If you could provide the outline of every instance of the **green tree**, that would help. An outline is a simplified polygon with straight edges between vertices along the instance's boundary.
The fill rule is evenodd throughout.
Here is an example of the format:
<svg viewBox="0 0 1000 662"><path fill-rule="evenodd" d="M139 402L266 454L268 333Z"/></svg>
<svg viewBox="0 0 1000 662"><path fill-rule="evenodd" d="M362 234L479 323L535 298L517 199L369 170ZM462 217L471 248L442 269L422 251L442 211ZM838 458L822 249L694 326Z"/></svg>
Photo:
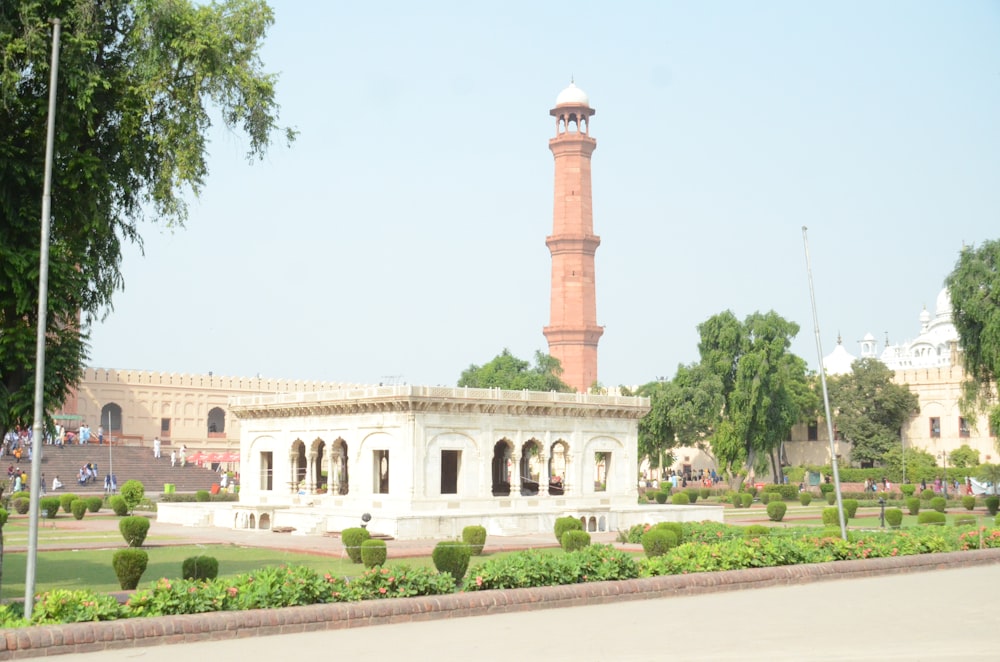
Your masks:
<svg viewBox="0 0 1000 662"><path fill-rule="evenodd" d="M572 392L572 388L558 378L563 373L559 360L538 350L535 354L535 365L513 356L507 348L489 362L481 366L472 365L462 373L458 383L458 387L483 388L498 388L508 390L522 390Z"/></svg>
<svg viewBox="0 0 1000 662"><path fill-rule="evenodd" d="M850 373L828 378L828 388L831 408L834 413L834 423L844 439L852 444L851 456L853 461L864 464L879 465L883 463L886 452L900 445L901 427L908 418L919 412L919 398L905 385L895 384L892 380L893 373L880 361L870 358L863 358L854 362Z"/></svg>
<svg viewBox="0 0 1000 662"><path fill-rule="evenodd" d="M798 332L799 325L785 320L775 312L753 313L741 323L730 310L699 324L701 368L720 382L723 407L718 410L703 412L702 419L715 419L703 430L710 431L710 443L721 470L730 474L744 470L765 470L770 463L773 481L778 482L779 450L782 442L789 438L792 426L808 412L815 409L815 392L809 387L805 361L788 351L792 340Z"/></svg>
<svg viewBox="0 0 1000 662"><path fill-rule="evenodd" d="M89 325L110 313L114 292L122 288L121 247L126 241L142 245L138 225L147 218L171 226L182 226L186 216L185 198L200 193L207 174L207 133L216 114L226 126L248 136L248 159L263 156L278 131L274 75L264 72L258 53L274 15L263 0L229 0L208 4L187 0L0 0L0 227L0 409L0 428L7 429L15 421L31 421L33 413L41 213L51 49L50 18L62 21L53 175L45 386L46 410L62 404L87 358Z"/></svg>
<svg viewBox="0 0 1000 662"><path fill-rule="evenodd" d="M997 396L997 383L1000 376L1000 240L985 241L979 248L971 247L963 249L954 269L945 280L952 303L952 318L959 335L963 366L967 376L960 405L964 416L973 423L981 411L987 414L991 432L996 440L1000 440L1000 406ZM1000 451L1000 441L995 442Z"/></svg>
<svg viewBox="0 0 1000 662"><path fill-rule="evenodd" d="M980 454L978 450L972 449L968 444L964 444L949 454L948 461L951 466L957 468L970 468L977 467L980 463Z"/></svg>

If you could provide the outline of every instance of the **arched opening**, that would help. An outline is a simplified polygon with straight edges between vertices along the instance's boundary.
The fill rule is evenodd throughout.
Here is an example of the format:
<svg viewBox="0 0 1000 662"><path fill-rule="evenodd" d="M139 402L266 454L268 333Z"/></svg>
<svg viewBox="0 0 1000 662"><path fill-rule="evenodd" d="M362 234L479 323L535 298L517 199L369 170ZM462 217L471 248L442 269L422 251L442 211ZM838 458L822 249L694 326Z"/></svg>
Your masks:
<svg viewBox="0 0 1000 662"><path fill-rule="evenodd" d="M299 491L300 487L304 487L304 483L307 475L307 461L305 443L298 439L292 443L290 450L289 459L291 468L290 485L290 491L294 493Z"/></svg>
<svg viewBox="0 0 1000 662"><path fill-rule="evenodd" d="M512 445L510 441L506 439L502 439L495 443L492 462L492 494L495 496L509 496L511 487L511 471Z"/></svg>
<svg viewBox="0 0 1000 662"><path fill-rule="evenodd" d="M550 450L549 463L549 487L548 491L550 495L560 496L565 494L566 486L566 479L568 463L568 444L564 441L560 440L553 443Z"/></svg>
<svg viewBox="0 0 1000 662"><path fill-rule="evenodd" d="M539 490L539 481L541 470L541 445L536 439L530 439L522 445L519 467L520 471L521 491L521 496L533 496L538 494Z"/></svg>
<svg viewBox="0 0 1000 662"><path fill-rule="evenodd" d="M607 530L607 521L605 516L601 516L598 520L598 531L603 532Z"/></svg>
<svg viewBox="0 0 1000 662"><path fill-rule="evenodd" d="M102 430L106 440L112 443L111 435L118 436L122 434L122 409L117 403L108 403L102 407L99 425L99 432Z"/></svg>
<svg viewBox="0 0 1000 662"><path fill-rule="evenodd" d="M261 514L259 518L259 524L258 528L262 530L270 530L270 518L268 514Z"/></svg>
<svg viewBox="0 0 1000 662"><path fill-rule="evenodd" d="M589 519L587 528L588 532L597 532L597 522L596 517L592 516Z"/></svg>
<svg viewBox="0 0 1000 662"><path fill-rule="evenodd" d="M327 443L318 438L313 442L310 454L314 457L313 476L313 483L316 487L316 491L321 492L326 492L327 485L329 474L327 463L326 451Z"/></svg>
<svg viewBox="0 0 1000 662"><path fill-rule="evenodd" d="M249 516L249 528L251 529L255 529L256 527L256 520L255 515L251 513Z"/></svg>
<svg viewBox="0 0 1000 662"><path fill-rule="evenodd" d="M222 408L214 407L208 413L207 424L208 434L209 438L221 437L225 437L225 412Z"/></svg>

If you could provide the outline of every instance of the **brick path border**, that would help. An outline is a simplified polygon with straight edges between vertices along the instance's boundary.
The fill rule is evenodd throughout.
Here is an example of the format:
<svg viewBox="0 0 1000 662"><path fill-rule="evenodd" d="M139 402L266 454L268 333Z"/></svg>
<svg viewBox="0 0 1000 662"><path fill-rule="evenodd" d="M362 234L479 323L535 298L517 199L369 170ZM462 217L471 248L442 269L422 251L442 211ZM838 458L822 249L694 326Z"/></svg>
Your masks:
<svg viewBox="0 0 1000 662"><path fill-rule="evenodd" d="M1000 549L979 550L694 574L527 589L495 590L436 596L392 599L263 610L219 612L203 614L141 618L0 630L0 660L15 659L126 648L230 639L462 617L700 594L841 579L969 567L1000 563Z"/></svg>

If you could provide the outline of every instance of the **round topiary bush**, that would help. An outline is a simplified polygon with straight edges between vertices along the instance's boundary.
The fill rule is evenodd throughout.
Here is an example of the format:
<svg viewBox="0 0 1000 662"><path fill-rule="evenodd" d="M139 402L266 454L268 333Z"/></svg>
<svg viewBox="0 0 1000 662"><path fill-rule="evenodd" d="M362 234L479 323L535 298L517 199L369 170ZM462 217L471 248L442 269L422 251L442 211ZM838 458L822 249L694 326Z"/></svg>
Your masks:
<svg viewBox="0 0 1000 662"><path fill-rule="evenodd" d="M930 511L923 511L918 514L918 524L925 525L944 525L946 520L945 514L939 511L932 510Z"/></svg>
<svg viewBox="0 0 1000 662"><path fill-rule="evenodd" d="M700 490L696 488L690 488L684 492L688 497L690 505L696 503L699 497Z"/></svg>
<svg viewBox="0 0 1000 662"><path fill-rule="evenodd" d="M1000 496L993 495L985 497L984 502L986 508L988 512L991 516L996 516L1000 507Z"/></svg>
<svg viewBox="0 0 1000 662"><path fill-rule="evenodd" d="M566 531L573 530L583 530L583 525L579 519L570 516L556 518L554 525L554 533L557 540L561 545L562 536Z"/></svg>
<svg viewBox="0 0 1000 662"><path fill-rule="evenodd" d="M60 501L58 497L52 496L47 497L42 497L39 501L40 512L48 519L54 519L57 515L60 508Z"/></svg>
<svg viewBox="0 0 1000 662"><path fill-rule="evenodd" d="M740 494L743 508L749 508L753 502L754 494L748 493L749 492L744 492Z"/></svg>
<svg viewBox="0 0 1000 662"><path fill-rule="evenodd" d="M761 493L760 502L765 505L769 503L772 497L772 493L766 491Z"/></svg>
<svg viewBox="0 0 1000 662"><path fill-rule="evenodd" d="M767 513L770 521L781 522L787 510L787 504L780 500L772 500L767 506Z"/></svg>
<svg viewBox="0 0 1000 662"><path fill-rule="evenodd" d="M822 519L824 526L831 527L835 526L839 528L840 525L838 508L834 507L828 507L823 509L822 514Z"/></svg>
<svg viewBox="0 0 1000 662"><path fill-rule="evenodd" d="M674 505L689 505L691 502L688 494L684 492L679 492L671 496L671 503Z"/></svg>
<svg viewBox="0 0 1000 662"><path fill-rule="evenodd" d="M704 487L699 490L699 495L702 500L708 499L711 494L710 488Z"/></svg>
<svg viewBox="0 0 1000 662"><path fill-rule="evenodd" d="M935 497L930 500L930 505L932 509L940 513L944 513L946 509L946 499L943 497Z"/></svg>
<svg viewBox="0 0 1000 662"><path fill-rule="evenodd" d="M364 541L370 539L370 534L366 528L357 527L345 529L341 532L341 539L345 549L351 561L357 564L362 563L361 546Z"/></svg>
<svg viewBox="0 0 1000 662"><path fill-rule="evenodd" d="M98 513L103 505L103 498L96 496L88 497L85 500L87 504L87 510L91 513Z"/></svg>
<svg viewBox="0 0 1000 662"><path fill-rule="evenodd" d="M650 558L663 555L678 544L678 538L674 532L666 529L655 527L643 534L641 541L646 556Z"/></svg>
<svg viewBox="0 0 1000 662"><path fill-rule="evenodd" d="M843 499L843 506L846 518L851 519L855 518L858 509L859 503L857 499Z"/></svg>
<svg viewBox="0 0 1000 662"><path fill-rule="evenodd" d="M87 512L87 500L77 498L71 504L71 512L76 520L82 520Z"/></svg>
<svg viewBox="0 0 1000 662"><path fill-rule="evenodd" d="M195 502L209 502L211 498L210 494L208 490L197 490L195 494Z"/></svg>
<svg viewBox="0 0 1000 662"><path fill-rule="evenodd" d="M72 502L78 498L79 498L76 494L70 493L65 493L58 497L60 504L60 506L65 513L69 514L72 512L71 507Z"/></svg>
<svg viewBox="0 0 1000 662"><path fill-rule="evenodd" d="M30 508L30 499L25 497L19 497L12 499L12 506L17 513L22 515L27 514Z"/></svg>
<svg viewBox="0 0 1000 662"><path fill-rule="evenodd" d="M366 539L361 544L361 556L362 564L367 568L371 568L384 565L387 557L387 547L385 541L378 539Z"/></svg>
<svg viewBox="0 0 1000 662"><path fill-rule="evenodd" d="M141 547L148 533L150 526L150 520L145 517L139 516L129 516L122 518L119 522L119 529L127 545L131 547Z"/></svg>
<svg viewBox="0 0 1000 662"><path fill-rule="evenodd" d="M654 496L655 500L658 504L665 504L669 496L669 492L663 490L656 492Z"/></svg>
<svg viewBox="0 0 1000 662"><path fill-rule="evenodd" d="M733 493L730 498L732 505L736 508L742 508L743 501L742 500L742 495L738 493Z"/></svg>
<svg viewBox="0 0 1000 662"><path fill-rule="evenodd" d="M835 486L831 483L820 483L819 487L821 494L833 493L835 490Z"/></svg>
<svg viewBox="0 0 1000 662"><path fill-rule="evenodd" d="M129 513L132 513L142 500L144 496L144 487L141 481L133 479L127 481L120 487L120 494L127 505Z"/></svg>
<svg viewBox="0 0 1000 662"><path fill-rule="evenodd" d="M465 527L462 532L462 541L469 545L472 555L481 555L484 547L487 536L487 532L485 527L477 525L471 525Z"/></svg>
<svg viewBox="0 0 1000 662"><path fill-rule="evenodd" d="M117 551L113 554L112 564L117 578L123 590L135 590L148 564L148 554L140 549L129 548Z"/></svg>
<svg viewBox="0 0 1000 662"><path fill-rule="evenodd" d="M887 508L885 512L885 519L890 528L899 528L903 518L902 510L898 508Z"/></svg>
<svg viewBox="0 0 1000 662"><path fill-rule="evenodd" d="M799 501L802 506L806 506L810 505L812 499L812 495L808 492L800 492L799 495Z"/></svg>
<svg viewBox="0 0 1000 662"><path fill-rule="evenodd" d="M901 484L899 488L904 497L908 498L913 496L915 492L916 486L912 484Z"/></svg>
<svg viewBox="0 0 1000 662"><path fill-rule="evenodd" d="M684 539L683 525L678 522L659 522L652 528L671 531L675 534L677 540L677 544L680 544Z"/></svg>
<svg viewBox="0 0 1000 662"><path fill-rule="evenodd" d="M766 526L758 524L750 525L744 528L743 533L744 537L759 537L767 535L770 533L770 529Z"/></svg>
<svg viewBox="0 0 1000 662"><path fill-rule="evenodd" d="M447 572L455 579L456 583L461 581L467 570L471 556L471 552L468 545L456 540L457 541L441 541L435 547L432 553L432 560L438 572L443 573Z"/></svg>
<svg viewBox="0 0 1000 662"><path fill-rule="evenodd" d="M923 500L928 501L936 496L935 491L929 488L921 490L920 497Z"/></svg>
<svg viewBox="0 0 1000 662"><path fill-rule="evenodd" d="M585 531L570 530L564 533L560 542L564 551L571 552L591 545L591 537L589 533Z"/></svg>
<svg viewBox="0 0 1000 662"><path fill-rule="evenodd" d="M217 559L213 557L204 555L185 558L182 563L182 578L186 580L208 580L215 579L218 575L219 564Z"/></svg>
<svg viewBox="0 0 1000 662"><path fill-rule="evenodd" d="M921 500L916 497L910 497L906 499L905 504L907 508L910 515L916 515L920 512L921 504Z"/></svg>
<svg viewBox="0 0 1000 662"><path fill-rule="evenodd" d="M836 492L825 492L825 498L827 505L834 505L836 502Z"/></svg>
<svg viewBox="0 0 1000 662"><path fill-rule="evenodd" d="M746 485L745 488L746 493L749 493L751 497L756 497L757 493L757 487L754 485Z"/></svg>
<svg viewBox="0 0 1000 662"><path fill-rule="evenodd" d="M976 500L974 496L970 495L966 495L961 498L962 505L965 509L970 511L974 510Z"/></svg>
<svg viewBox="0 0 1000 662"><path fill-rule="evenodd" d="M109 504L116 516L122 517L128 514L128 506L124 498L119 495L114 495L109 500Z"/></svg>

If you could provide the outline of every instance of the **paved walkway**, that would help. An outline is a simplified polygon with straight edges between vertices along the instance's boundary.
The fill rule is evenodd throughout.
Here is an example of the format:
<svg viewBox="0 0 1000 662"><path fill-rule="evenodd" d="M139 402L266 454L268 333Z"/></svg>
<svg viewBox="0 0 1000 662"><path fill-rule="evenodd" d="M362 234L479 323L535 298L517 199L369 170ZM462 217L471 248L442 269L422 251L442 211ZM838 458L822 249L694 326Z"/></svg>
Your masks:
<svg viewBox="0 0 1000 662"><path fill-rule="evenodd" d="M284 659L291 655L301 659L366 659L502 662L522 659L599 661L700 660L810 660L947 661L994 660L1000 657L1000 599L993 587L1000 586L1000 565L822 582L711 594L368 627L96 652L59 656L66 662L113 662L139 659L145 662L175 662L178 658L217 662ZM953 601L949 610L934 609L939 599Z"/></svg>

